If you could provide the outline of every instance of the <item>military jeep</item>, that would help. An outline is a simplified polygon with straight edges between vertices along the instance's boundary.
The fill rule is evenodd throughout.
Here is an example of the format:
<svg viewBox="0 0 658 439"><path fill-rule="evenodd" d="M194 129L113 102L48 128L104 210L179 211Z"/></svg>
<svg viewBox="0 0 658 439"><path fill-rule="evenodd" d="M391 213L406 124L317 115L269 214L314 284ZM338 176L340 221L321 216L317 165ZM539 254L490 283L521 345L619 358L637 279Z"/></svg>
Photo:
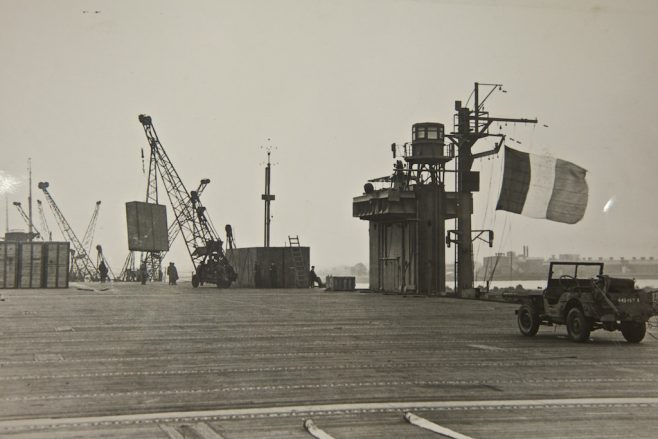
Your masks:
<svg viewBox="0 0 658 439"><path fill-rule="evenodd" d="M634 279L614 278L603 274L604 263L592 262L551 262L547 285L543 291L531 292L520 295L521 307L516 311L519 330L524 336L533 336L537 334L540 325L565 324L570 338L578 342L588 341L591 331L599 329L610 331L620 330L625 339L631 343L639 343L645 337L647 320L658 313L656 302L658 292L654 291L636 289Z"/></svg>

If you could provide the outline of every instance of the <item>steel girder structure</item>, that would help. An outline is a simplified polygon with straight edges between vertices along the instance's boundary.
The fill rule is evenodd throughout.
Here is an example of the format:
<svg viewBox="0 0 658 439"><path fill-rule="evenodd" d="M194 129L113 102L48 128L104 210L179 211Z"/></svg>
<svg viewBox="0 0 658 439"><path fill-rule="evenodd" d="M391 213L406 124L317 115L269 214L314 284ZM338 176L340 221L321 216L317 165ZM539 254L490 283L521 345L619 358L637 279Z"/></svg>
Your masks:
<svg viewBox="0 0 658 439"><path fill-rule="evenodd" d="M165 187L178 229L184 240L195 270L193 278L193 287L206 282L216 283L220 287L228 287L236 277L235 273L226 258L222 247L223 243L206 214L206 208L201 204L199 195L210 181L206 179L201 181L198 191L188 192L177 171L160 142L150 116L140 115L139 120L142 125L150 147L149 182L147 193L147 199L153 193L157 194L157 173Z"/></svg>
<svg viewBox="0 0 658 439"><path fill-rule="evenodd" d="M20 202L13 202L13 205L16 206L21 216L24 220L28 227L30 227L30 221L29 217L24 210ZM45 240L44 235L35 227L33 223L32 224L32 228L34 232L33 236L29 238L31 239L37 237L39 237L43 240Z"/></svg>
<svg viewBox="0 0 658 439"><path fill-rule="evenodd" d="M47 201L56 219L63 236L71 243L75 252L73 258L73 265L75 269L74 273L82 279L88 279L94 281L99 280L99 274L97 268L92 261L83 245L77 237L64 216L47 189L50 185L46 182L40 182L37 187L44 192Z"/></svg>

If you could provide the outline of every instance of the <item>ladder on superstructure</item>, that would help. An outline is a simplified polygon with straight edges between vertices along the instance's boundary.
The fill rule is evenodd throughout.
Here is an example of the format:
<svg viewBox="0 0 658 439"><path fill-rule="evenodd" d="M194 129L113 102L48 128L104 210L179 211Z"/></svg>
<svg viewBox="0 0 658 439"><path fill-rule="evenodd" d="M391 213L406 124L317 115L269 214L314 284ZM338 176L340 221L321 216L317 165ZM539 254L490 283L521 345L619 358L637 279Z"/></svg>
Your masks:
<svg viewBox="0 0 658 439"><path fill-rule="evenodd" d="M295 269L295 287L300 288L307 288L309 285L309 281L308 274L306 271L301 247L298 235L296 236L288 236L290 246L293 260L293 266Z"/></svg>

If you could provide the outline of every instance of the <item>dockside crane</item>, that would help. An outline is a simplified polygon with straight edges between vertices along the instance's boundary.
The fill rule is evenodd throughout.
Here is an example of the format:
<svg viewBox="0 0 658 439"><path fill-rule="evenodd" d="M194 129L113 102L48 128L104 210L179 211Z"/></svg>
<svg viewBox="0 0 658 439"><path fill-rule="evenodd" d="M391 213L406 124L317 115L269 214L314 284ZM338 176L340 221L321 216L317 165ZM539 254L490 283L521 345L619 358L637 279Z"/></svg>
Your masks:
<svg viewBox="0 0 658 439"><path fill-rule="evenodd" d="M97 201L91 218L84 235L82 240L82 244L88 254L92 254L92 249L93 239L95 232L101 201Z"/></svg>
<svg viewBox="0 0 658 439"><path fill-rule="evenodd" d="M143 252L140 260L146 262L148 273L151 279L155 279L161 268L161 263L164 259L168 251L163 251L159 252L147 252ZM125 260L121 271L118 278L123 281L138 281L137 276L135 262L135 251L130 251ZM170 247L179 234L180 230L176 219L168 226L168 240ZM209 179L202 179L196 191L199 196L205 189L210 181Z"/></svg>
<svg viewBox="0 0 658 439"><path fill-rule="evenodd" d="M72 260L74 267L74 275L81 279L88 279L94 281L99 280L99 274L97 268L94 264L85 248L75 234L73 230L52 197L48 190L49 182L38 182L38 188L42 190L51 209L56 219L63 236L70 242L75 252L74 256Z"/></svg>
<svg viewBox="0 0 658 439"><path fill-rule="evenodd" d="M39 214L41 223L42 229L48 236L48 241L52 241L52 232L49 227L47 222L43 208L43 204L41 200L37 200ZM44 238L45 240L45 235Z"/></svg>
<svg viewBox="0 0 658 439"><path fill-rule="evenodd" d="M115 281L118 279L115 275L108 261L104 255L101 245L97 245L96 247L97 253L96 264L97 268L100 264L101 260L105 265L108 270L109 277L110 279Z"/></svg>
<svg viewBox="0 0 658 439"><path fill-rule="evenodd" d="M13 202L13 204L17 209L24 220L28 227L29 229L31 226L32 232L32 237L30 238L35 238L39 237L42 239L44 239L42 234L35 228L34 224L30 224L30 220L29 217L22 207L22 204L19 202Z"/></svg>
<svg viewBox="0 0 658 439"><path fill-rule="evenodd" d="M200 203L200 190L188 192L173 164L161 144L154 127L150 116L140 115L139 120L142 125L150 147L149 184L147 190L147 202L157 202L158 189L157 184L157 174L165 187L179 231L184 240L195 270L192 280L193 288L206 283L213 283L220 287L228 287L238 277L226 258L222 247L223 243L206 214L206 208ZM204 187L210 182L206 179L201 182L200 189Z"/></svg>

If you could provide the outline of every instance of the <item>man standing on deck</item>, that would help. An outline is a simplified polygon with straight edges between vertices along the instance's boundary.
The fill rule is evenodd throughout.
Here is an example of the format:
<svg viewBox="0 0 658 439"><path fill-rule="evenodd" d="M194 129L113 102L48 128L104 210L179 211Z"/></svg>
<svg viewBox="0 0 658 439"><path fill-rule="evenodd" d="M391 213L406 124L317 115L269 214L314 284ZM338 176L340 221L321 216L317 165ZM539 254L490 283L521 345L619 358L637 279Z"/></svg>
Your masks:
<svg viewBox="0 0 658 439"><path fill-rule="evenodd" d="M100 276L100 282L103 283L107 280L108 270L108 269L104 261L101 261L98 268Z"/></svg>
<svg viewBox="0 0 658 439"><path fill-rule="evenodd" d="M176 282L178 278L177 270L174 264L174 262L170 262L170 263L167 269L167 273L169 280L169 285L176 285Z"/></svg>
<svg viewBox="0 0 658 439"><path fill-rule="evenodd" d="M143 261L140 266L140 272L141 284L143 285L147 284L146 283L148 275L147 270L147 266L145 261Z"/></svg>

